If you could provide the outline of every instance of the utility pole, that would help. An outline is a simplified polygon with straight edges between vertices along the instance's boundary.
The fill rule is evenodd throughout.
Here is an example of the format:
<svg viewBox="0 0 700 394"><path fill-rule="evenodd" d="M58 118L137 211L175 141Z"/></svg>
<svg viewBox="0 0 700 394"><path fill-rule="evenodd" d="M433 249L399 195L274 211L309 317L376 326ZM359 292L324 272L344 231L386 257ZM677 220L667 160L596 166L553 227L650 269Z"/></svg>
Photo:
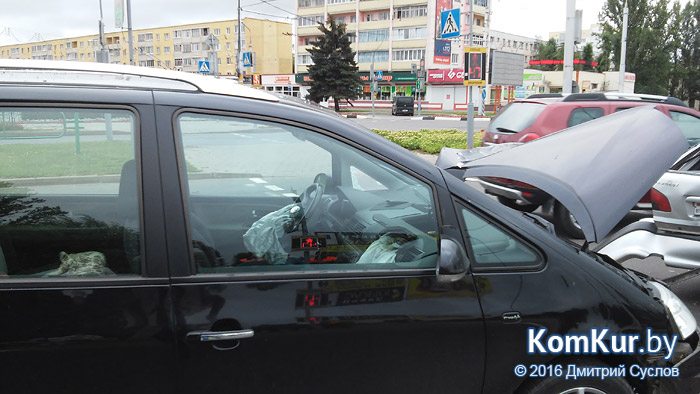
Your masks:
<svg viewBox="0 0 700 394"><path fill-rule="evenodd" d="M131 9L131 0L127 0L127 13L128 35L129 57L130 65L135 65L134 61L133 38L132 28Z"/></svg>
<svg viewBox="0 0 700 394"><path fill-rule="evenodd" d="M468 103L467 126L467 145L468 149L474 148L474 115L473 92L473 86L470 85L468 91ZM469 37L469 48L473 47L473 34L474 12L474 0L470 0L470 10ZM468 65L468 59L467 62Z"/></svg>
<svg viewBox="0 0 700 394"><path fill-rule="evenodd" d="M618 90L620 93L624 93L625 70L626 66L626 52L627 36L628 14L628 9L627 2L625 2L623 14L623 26L621 44L620 64L619 71L619 83Z"/></svg>
<svg viewBox="0 0 700 394"><path fill-rule="evenodd" d="M95 58L96 62L104 63L108 63L108 59L107 52L105 48L104 25L103 21L103 17L102 0L99 1L100 11L100 18L98 22L99 39L100 43L100 48L97 54L100 55Z"/></svg>
<svg viewBox="0 0 700 394"><path fill-rule="evenodd" d="M574 50L575 40L574 42L576 14L575 5L575 0L567 0L566 19L565 44L564 53L564 60L563 58L564 65L562 87L562 93L572 93L573 60L574 56Z"/></svg>
<svg viewBox="0 0 700 394"><path fill-rule="evenodd" d="M241 56L242 45L241 36L242 31L241 26L241 2L242 1L238 0L238 32L237 43L238 43L237 47L236 64L236 71L239 83L243 83L242 79Z"/></svg>
<svg viewBox="0 0 700 394"><path fill-rule="evenodd" d="M373 55L373 59L372 63L370 67L370 88L371 94L372 114L373 119L375 115L375 82L374 61L374 52ZM335 96L334 99L335 101Z"/></svg>

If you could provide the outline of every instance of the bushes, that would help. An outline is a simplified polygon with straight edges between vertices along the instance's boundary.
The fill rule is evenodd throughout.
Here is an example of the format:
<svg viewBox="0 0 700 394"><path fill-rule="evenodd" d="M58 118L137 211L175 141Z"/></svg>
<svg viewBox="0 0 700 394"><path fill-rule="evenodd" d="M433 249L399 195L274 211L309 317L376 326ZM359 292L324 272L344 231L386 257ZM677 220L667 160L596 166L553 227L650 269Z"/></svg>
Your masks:
<svg viewBox="0 0 700 394"><path fill-rule="evenodd" d="M442 147L466 149L467 145L466 141L467 137L466 131L454 129L439 130L431 129L422 129L418 131L403 131L381 130L373 129L372 131L409 150L420 150L429 153L439 153ZM474 147L481 146L482 131L474 131Z"/></svg>

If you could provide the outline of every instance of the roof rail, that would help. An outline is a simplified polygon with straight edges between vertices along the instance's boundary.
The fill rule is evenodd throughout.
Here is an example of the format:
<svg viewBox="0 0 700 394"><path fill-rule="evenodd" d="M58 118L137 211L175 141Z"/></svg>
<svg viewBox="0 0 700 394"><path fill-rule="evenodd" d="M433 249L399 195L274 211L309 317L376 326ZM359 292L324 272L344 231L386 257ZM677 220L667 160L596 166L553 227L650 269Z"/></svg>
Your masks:
<svg viewBox="0 0 700 394"><path fill-rule="evenodd" d="M528 96L527 99L546 98L560 98L565 96L561 93L536 93L538 94L533 94Z"/></svg>
<svg viewBox="0 0 700 394"><path fill-rule="evenodd" d="M595 92L591 93L575 93L566 96L562 101L566 102L585 101L638 101L654 103L663 103L687 107L689 106L678 98L667 96L645 94L631 93L605 92Z"/></svg>
<svg viewBox="0 0 700 394"><path fill-rule="evenodd" d="M278 98L264 91L242 85L232 80L177 71L135 66L73 61L60 61L13 59L0 59L0 70L37 71L48 71L77 72L147 77L184 82L196 87L200 92L250 98L271 101L278 101Z"/></svg>

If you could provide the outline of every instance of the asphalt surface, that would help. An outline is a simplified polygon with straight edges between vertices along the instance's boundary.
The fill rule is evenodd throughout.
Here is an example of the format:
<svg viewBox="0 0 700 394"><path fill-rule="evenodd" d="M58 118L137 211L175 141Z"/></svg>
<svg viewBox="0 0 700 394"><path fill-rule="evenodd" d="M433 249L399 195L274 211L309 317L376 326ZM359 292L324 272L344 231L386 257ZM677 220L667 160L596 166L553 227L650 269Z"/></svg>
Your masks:
<svg viewBox="0 0 700 394"><path fill-rule="evenodd" d="M376 114L373 119L370 114L363 114L359 116L366 116L367 118L348 119L370 129L402 130L439 129L458 129L467 130L467 122L458 120L460 118L446 119L425 120L419 119L413 119L418 117L405 116L393 116L389 114ZM477 131L487 128L489 124L488 120L476 118L474 124L474 129Z"/></svg>

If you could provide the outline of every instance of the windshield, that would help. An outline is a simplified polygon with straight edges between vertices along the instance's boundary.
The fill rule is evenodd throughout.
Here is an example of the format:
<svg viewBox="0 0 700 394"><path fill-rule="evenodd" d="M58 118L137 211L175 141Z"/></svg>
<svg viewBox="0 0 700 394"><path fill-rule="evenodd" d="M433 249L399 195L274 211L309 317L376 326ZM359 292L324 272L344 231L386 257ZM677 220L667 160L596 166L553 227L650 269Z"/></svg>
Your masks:
<svg viewBox="0 0 700 394"><path fill-rule="evenodd" d="M683 112L675 111L670 111L670 117L681 130L691 146L700 143L700 118L694 116Z"/></svg>
<svg viewBox="0 0 700 394"><path fill-rule="evenodd" d="M402 104L410 104L413 102L413 98L411 97L397 97L397 103Z"/></svg>
<svg viewBox="0 0 700 394"><path fill-rule="evenodd" d="M491 121L489 128L489 132L494 133L517 133L531 126L539 115L545 108L545 104L522 102L516 102L508 105Z"/></svg>

